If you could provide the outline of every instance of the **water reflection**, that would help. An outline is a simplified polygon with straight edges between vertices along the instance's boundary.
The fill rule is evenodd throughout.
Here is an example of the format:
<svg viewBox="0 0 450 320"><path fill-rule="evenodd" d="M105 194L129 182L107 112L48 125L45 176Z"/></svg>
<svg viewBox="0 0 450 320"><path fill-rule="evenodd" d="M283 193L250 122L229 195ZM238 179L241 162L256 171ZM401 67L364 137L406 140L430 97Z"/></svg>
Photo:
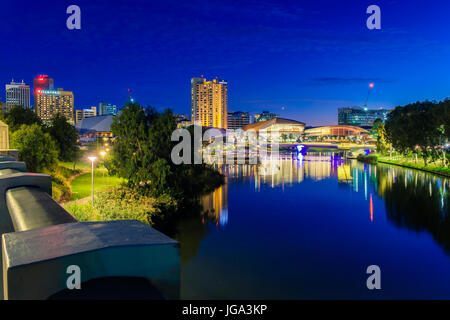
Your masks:
<svg viewBox="0 0 450 320"><path fill-rule="evenodd" d="M367 204L370 221L374 221L373 193L384 200L387 219L396 226L400 228L406 228L419 232L425 231L431 234L447 253L450 253L450 222L448 189L450 184L448 179L414 170L407 169L386 165L371 165L363 164L354 160L350 161L329 155L305 155L290 154L281 156L277 159L263 159L260 165L221 165L220 170L232 181L243 181L250 180L254 181L254 190L259 193L262 188L279 188L284 189L309 179L317 182L326 179L331 179L337 182L339 186L350 188L355 193L363 193ZM211 221L217 226L227 226L229 218L228 197L228 180L227 183L210 194L202 198L201 203L204 211L203 222Z"/></svg>
<svg viewBox="0 0 450 320"><path fill-rule="evenodd" d="M373 172L369 180L374 186L378 195L385 200L386 215L389 221L399 227L404 227L417 232L425 231L431 234L436 241L442 246L447 253L450 253L450 215L448 189L449 183L449 179L444 179L434 175L426 174L416 171L403 169L381 165L369 168Z"/></svg>
<svg viewBox="0 0 450 320"><path fill-rule="evenodd" d="M449 299L450 274L450 256L449 180L417 171L386 165L368 165L327 155L299 155L293 154L277 159L267 159L258 165L225 165L219 168L227 177L227 183L202 199L194 214L184 217L177 226L177 239L181 244L181 298L188 299L352 299L358 298L409 299ZM381 265L384 289L377 295L365 289L366 269L369 264Z"/></svg>
<svg viewBox="0 0 450 320"><path fill-rule="evenodd" d="M225 226L228 222L228 183L226 177L225 184L218 188L210 194L202 197L201 204L203 209L203 213L207 219L211 220L217 225ZM203 223L205 221L203 217Z"/></svg>

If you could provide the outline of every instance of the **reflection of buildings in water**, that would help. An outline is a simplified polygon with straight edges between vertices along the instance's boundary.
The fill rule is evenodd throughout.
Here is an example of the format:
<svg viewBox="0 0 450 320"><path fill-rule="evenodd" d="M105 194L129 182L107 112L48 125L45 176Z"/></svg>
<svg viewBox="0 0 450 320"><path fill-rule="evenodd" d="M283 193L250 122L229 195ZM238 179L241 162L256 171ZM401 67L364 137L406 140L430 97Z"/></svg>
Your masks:
<svg viewBox="0 0 450 320"><path fill-rule="evenodd" d="M450 181L449 179L442 178L436 175L428 174L415 170L384 165L380 164L375 166L354 162L352 165L353 179L353 188L354 192L364 192L366 201L370 198L370 203L371 219L373 219L373 203L371 195L370 186L380 197L384 199L390 204L387 208L388 217L400 225L409 223L414 224L420 224L412 219L419 219L419 217L408 216L408 214L415 212L423 205L424 211L424 215L427 211L430 217L438 211L442 219L450 215L449 205L450 199L448 192ZM403 218L412 220L408 222ZM406 217L401 218L402 214Z"/></svg>
<svg viewBox="0 0 450 320"><path fill-rule="evenodd" d="M351 174L351 169L349 164L343 164L337 167L337 171L338 181L341 182L347 183L352 182L353 178Z"/></svg>
<svg viewBox="0 0 450 320"><path fill-rule="evenodd" d="M228 190L227 177L224 184L215 190L211 193L202 197L201 202L202 207L208 219L211 219L215 221L217 225L225 226L228 222Z"/></svg>
<svg viewBox="0 0 450 320"><path fill-rule="evenodd" d="M314 180L319 181L331 176L333 169L333 161L331 156L326 156L306 155L305 158L305 176Z"/></svg>
<svg viewBox="0 0 450 320"><path fill-rule="evenodd" d="M350 165L343 161L332 156L320 156L312 155L303 156L300 154L290 158L288 157L276 159L268 159L262 160L260 166L253 166L258 169L254 172L255 180L255 189L259 190L261 183L268 184L272 187L281 185L284 189L285 184L291 185L294 183L301 183L306 177L318 181L333 176L338 176L339 182L351 183Z"/></svg>
<svg viewBox="0 0 450 320"><path fill-rule="evenodd" d="M255 177L255 188L259 191L261 183L269 184L273 187L280 185L284 188L285 183L291 185L294 183L302 182L304 178L304 174L302 166L302 159L295 158L288 159L286 158L284 159L280 157L279 159L266 159L262 160Z"/></svg>

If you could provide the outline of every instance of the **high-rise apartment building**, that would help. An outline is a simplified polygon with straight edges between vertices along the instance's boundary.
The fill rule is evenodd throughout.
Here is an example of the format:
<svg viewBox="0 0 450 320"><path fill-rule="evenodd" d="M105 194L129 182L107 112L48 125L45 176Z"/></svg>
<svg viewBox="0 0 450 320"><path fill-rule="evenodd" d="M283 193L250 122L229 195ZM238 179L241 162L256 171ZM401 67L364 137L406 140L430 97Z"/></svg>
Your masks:
<svg viewBox="0 0 450 320"><path fill-rule="evenodd" d="M6 84L5 89L6 87L6 108L7 110L15 105L20 106L24 108L30 108L30 87L23 82L23 79L21 83L17 83L12 80L10 84Z"/></svg>
<svg viewBox="0 0 450 320"><path fill-rule="evenodd" d="M99 105L98 111L98 115L117 115L117 109L116 105L110 104L112 103L100 102Z"/></svg>
<svg viewBox="0 0 450 320"><path fill-rule="evenodd" d="M98 116L97 115L97 108L96 106L92 106L92 107L80 110L75 110L74 116L75 122L76 123L80 121L85 118Z"/></svg>
<svg viewBox="0 0 450 320"><path fill-rule="evenodd" d="M191 79L191 119L193 123L198 122L207 127L227 128L227 81L216 79L209 81L203 78L195 77Z"/></svg>
<svg viewBox="0 0 450 320"><path fill-rule="evenodd" d="M43 90L53 90L54 88L54 80L46 75L39 75L34 78L33 83L34 107L35 105L36 107L36 98L39 93Z"/></svg>
<svg viewBox="0 0 450 320"><path fill-rule="evenodd" d="M385 109L381 108L377 109L372 109L357 107L347 107L343 108L338 108L338 125L352 125L360 127L372 127L375 120L378 119L382 120L383 122L386 121L390 110Z"/></svg>
<svg viewBox="0 0 450 320"><path fill-rule="evenodd" d="M228 120L227 118L228 129L232 129L234 130L241 129L245 126L249 124L250 124L250 114L247 112L236 111L238 112L228 112Z"/></svg>
<svg viewBox="0 0 450 320"><path fill-rule="evenodd" d="M36 115L44 121L49 121L58 113L62 114L68 121L73 123L74 96L72 91L65 91L59 87L57 90L46 90L38 89L35 93L35 111Z"/></svg>
<svg viewBox="0 0 450 320"><path fill-rule="evenodd" d="M35 114L44 121L49 121L58 113L62 114L70 122L74 123L74 96L72 91L64 91L62 88L54 89L54 80L46 75L40 75L35 77L33 82L34 104Z"/></svg>

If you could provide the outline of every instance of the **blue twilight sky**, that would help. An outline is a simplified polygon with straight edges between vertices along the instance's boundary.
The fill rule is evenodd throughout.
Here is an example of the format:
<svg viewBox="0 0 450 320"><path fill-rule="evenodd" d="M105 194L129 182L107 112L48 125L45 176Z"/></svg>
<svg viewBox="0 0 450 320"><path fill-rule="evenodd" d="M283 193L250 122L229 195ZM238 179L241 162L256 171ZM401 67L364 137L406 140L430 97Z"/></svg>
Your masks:
<svg viewBox="0 0 450 320"><path fill-rule="evenodd" d="M145 1L141 0L39 1L2 0L0 11L0 83L7 83L13 78L31 84L34 76L43 73L55 78L55 86L75 92L75 108L88 107L104 100L121 106L127 99L127 88L131 89L136 100L142 104L150 104L160 109L169 107L178 113L190 113L190 77L203 75L208 79L218 77L229 81L228 90L229 110L255 113L266 110L313 125L337 123L337 108L352 105L361 105L366 97L368 84L373 81L375 85L369 100L369 107L391 107L425 99L442 99L450 95L450 0L369 0L299 0L295 1L263 0L254 1L222 0ZM366 26L366 8L373 3L381 7L382 30L368 30ZM66 28L66 8L73 3L81 7L81 30L71 31ZM3 102L5 94L3 88L0 94Z"/></svg>

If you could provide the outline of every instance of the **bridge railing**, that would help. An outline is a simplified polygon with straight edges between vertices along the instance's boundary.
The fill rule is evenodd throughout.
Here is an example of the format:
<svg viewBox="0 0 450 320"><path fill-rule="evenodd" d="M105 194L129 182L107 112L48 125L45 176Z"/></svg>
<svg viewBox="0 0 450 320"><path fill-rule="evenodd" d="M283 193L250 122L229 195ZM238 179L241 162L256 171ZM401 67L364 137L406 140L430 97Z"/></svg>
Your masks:
<svg viewBox="0 0 450 320"><path fill-rule="evenodd" d="M1 253L3 272L0 278L1 288L0 299L44 299L61 296L60 292L67 292L62 296L78 298L91 298L88 290L92 290L94 281L102 280L103 285L107 282L105 291L94 285L95 298L115 297L120 298L132 297L137 298L158 297L170 299L179 299L180 263L179 244L175 241L147 225L135 220L96 222L80 222L51 198L52 189L51 177L43 174L28 173L24 163L7 157L0 157L0 215ZM117 295L111 295L111 284L117 284L117 279L122 279L117 289ZM136 283L137 278L142 284L139 289L127 287L127 283ZM140 292L129 292L136 289Z"/></svg>

